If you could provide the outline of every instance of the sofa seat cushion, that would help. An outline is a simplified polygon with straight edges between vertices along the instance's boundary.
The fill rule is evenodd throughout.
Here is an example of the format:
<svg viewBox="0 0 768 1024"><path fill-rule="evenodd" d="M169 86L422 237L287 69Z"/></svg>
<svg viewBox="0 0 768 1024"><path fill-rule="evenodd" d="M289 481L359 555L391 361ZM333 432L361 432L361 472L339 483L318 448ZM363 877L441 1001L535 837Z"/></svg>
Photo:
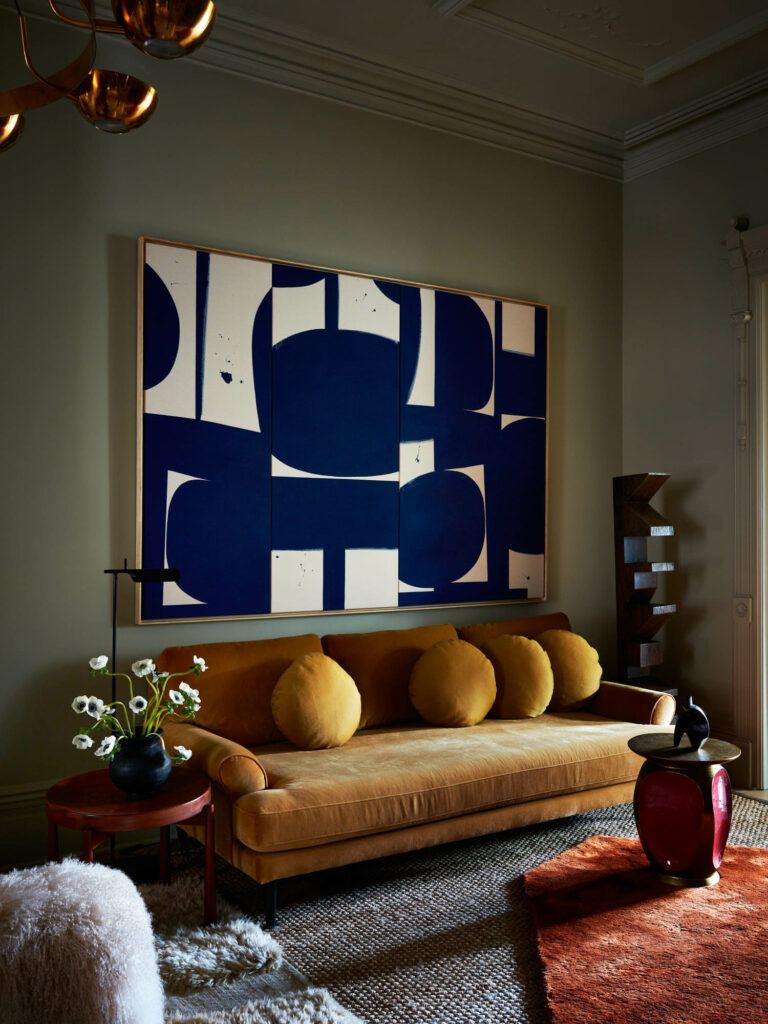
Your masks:
<svg viewBox="0 0 768 1024"><path fill-rule="evenodd" d="M453 817L497 807L634 780L643 761L626 747L630 737L654 728L603 718L583 712L546 713L535 719L511 721L489 719L464 730L412 724L359 731L343 748L300 752L283 743L254 750L269 777L269 789L241 796L233 805L233 834L247 847L262 852L298 849Z"/></svg>

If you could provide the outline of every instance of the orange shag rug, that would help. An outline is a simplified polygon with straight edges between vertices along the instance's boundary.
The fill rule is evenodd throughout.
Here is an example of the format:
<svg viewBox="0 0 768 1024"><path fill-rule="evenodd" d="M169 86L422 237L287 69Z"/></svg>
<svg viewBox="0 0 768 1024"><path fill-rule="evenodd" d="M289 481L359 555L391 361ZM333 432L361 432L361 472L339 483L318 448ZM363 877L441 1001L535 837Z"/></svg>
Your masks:
<svg viewBox="0 0 768 1024"><path fill-rule="evenodd" d="M554 1024L768 1024L768 850L737 847L727 848L718 885L677 890L653 879L638 840L596 836L525 874L525 888L533 914L550 1015Z"/></svg>

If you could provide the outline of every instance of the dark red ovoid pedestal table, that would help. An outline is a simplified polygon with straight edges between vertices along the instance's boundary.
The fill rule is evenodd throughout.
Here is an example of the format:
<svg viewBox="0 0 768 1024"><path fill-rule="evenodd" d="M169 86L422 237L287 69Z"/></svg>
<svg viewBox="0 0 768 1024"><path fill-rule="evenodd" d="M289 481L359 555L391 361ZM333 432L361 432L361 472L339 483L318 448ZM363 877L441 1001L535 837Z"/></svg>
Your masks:
<svg viewBox="0 0 768 1024"><path fill-rule="evenodd" d="M162 882L170 881L170 825L183 823L204 825L205 831L204 892L204 924L214 923L216 919L215 863L213 806L210 785L206 777L196 770L185 767L175 767L157 795L147 799L129 800L124 793L113 785L107 769L78 775L55 784L46 794L46 813L48 820L48 860L58 860L58 825L82 831L83 861L92 862L95 848L113 833L160 828L159 876Z"/></svg>
<svg viewBox="0 0 768 1024"><path fill-rule="evenodd" d="M634 797L635 818L641 843L655 875L667 884L683 887L706 886L717 883L731 823L732 799L730 781L724 765L737 759L742 754L738 747L725 741L710 738L697 750L693 750L685 737L680 746L673 746L673 734L649 733L634 737L629 742L630 749L647 759L638 776Z"/></svg>

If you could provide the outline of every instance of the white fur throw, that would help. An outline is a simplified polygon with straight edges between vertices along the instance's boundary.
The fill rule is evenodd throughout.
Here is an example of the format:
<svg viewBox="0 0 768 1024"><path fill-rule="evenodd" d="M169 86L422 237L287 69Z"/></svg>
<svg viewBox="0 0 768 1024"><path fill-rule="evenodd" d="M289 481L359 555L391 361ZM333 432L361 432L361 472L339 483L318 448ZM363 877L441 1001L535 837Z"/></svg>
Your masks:
<svg viewBox="0 0 768 1024"><path fill-rule="evenodd" d="M66 860L62 863L15 871L0 876L0 1024L163 1024L163 993L156 962L150 917L136 888L124 873L99 865Z"/></svg>

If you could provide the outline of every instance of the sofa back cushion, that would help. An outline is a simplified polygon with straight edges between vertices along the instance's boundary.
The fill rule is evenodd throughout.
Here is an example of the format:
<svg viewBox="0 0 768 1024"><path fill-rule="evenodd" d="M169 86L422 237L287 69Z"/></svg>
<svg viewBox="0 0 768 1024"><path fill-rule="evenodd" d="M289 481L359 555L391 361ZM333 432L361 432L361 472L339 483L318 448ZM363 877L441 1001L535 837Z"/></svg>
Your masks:
<svg viewBox="0 0 768 1024"><path fill-rule="evenodd" d="M201 706L194 720L197 725L246 746L279 741L282 737L273 719L270 703L273 689L282 674L296 658L308 653L322 651L320 639L315 633L281 638L242 642L223 642L166 648L156 660L157 670L167 672L183 671L192 664L193 655L203 656L209 669L194 679L193 685L200 691Z"/></svg>
<svg viewBox="0 0 768 1024"><path fill-rule="evenodd" d="M481 648L491 639L501 635L519 635L531 639L535 638L544 631L553 629L570 630L571 626L567 614L560 612L550 614L534 616L484 624L471 625L459 627L458 634L462 639Z"/></svg>
<svg viewBox="0 0 768 1024"><path fill-rule="evenodd" d="M391 630L366 633L325 635L322 642L325 652L342 666L351 676L361 694L362 706L360 729L406 721L416 721L420 718L411 704L409 696L409 682L412 669L423 652L438 642L458 637L453 625L445 624L419 627L405 630Z"/></svg>

